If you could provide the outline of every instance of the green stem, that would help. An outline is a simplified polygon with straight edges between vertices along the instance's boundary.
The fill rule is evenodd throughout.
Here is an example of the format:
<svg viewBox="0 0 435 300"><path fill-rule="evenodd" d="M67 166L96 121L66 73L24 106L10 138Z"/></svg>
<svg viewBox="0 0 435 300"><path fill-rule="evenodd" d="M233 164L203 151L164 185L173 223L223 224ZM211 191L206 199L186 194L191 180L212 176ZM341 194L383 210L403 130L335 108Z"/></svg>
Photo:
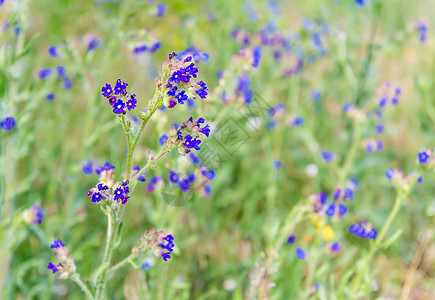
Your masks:
<svg viewBox="0 0 435 300"><path fill-rule="evenodd" d="M338 181L341 187L342 186L343 186L349 175L350 169L355 159L357 151L358 150L361 138L361 125L358 123L354 123L354 128L351 147L340 171L339 172L339 176Z"/></svg>
<svg viewBox="0 0 435 300"><path fill-rule="evenodd" d="M94 300L94 297L91 292L85 284L80 278L78 274L74 274L72 277L72 279L82 290L86 295L88 299Z"/></svg>
<svg viewBox="0 0 435 300"><path fill-rule="evenodd" d="M134 257L132 254L130 255L120 262L111 268L108 273L108 276L128 263L129 263L130 260L134 258Z"/></svg>

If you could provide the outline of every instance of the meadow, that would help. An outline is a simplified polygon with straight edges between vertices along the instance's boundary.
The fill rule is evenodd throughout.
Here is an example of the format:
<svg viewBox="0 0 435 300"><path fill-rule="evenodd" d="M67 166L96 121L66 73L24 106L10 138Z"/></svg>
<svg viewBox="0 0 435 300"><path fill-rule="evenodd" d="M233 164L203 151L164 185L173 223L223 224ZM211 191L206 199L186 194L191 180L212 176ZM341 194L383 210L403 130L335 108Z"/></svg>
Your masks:
<svg viewBox="0 0 435 300"><path fill-rule="evenodd" d="M181 0L156 1L150 0L0 0L0 299L321 299L435 299L435 152L435 72L433 26L434 0L277 0L209 1Z"/></svg>

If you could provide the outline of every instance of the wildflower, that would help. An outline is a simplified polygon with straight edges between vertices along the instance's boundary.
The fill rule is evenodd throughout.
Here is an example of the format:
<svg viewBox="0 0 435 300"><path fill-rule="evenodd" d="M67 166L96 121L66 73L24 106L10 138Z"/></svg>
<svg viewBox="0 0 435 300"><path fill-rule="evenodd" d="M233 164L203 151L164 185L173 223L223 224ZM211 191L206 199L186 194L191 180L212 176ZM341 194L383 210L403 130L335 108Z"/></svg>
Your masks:
<svg viewBox="0 0 435 300"><path fill-rule="evenodd" d="M87 160L82 166L82 170L84 174L89 175L93 173L93 165L92 160Z"/></svg>
<svg viewBox="0 0 435 300"><path fill-rule="evenodd" d="M120 187L118 188L114 191L114 198L115 200L124 198L124 189Z"/></svg>
<svg viewBox="0 0 435 300"><path fill-rule="evenodd" d="M131 94L133 95L130 95L130 100L127 101L126 106L129 111L133 110L134 109L135 109L137 102L136 97L135 99L136 95L135 94Z"/></svg>
<svg viewBox="0 0 435 300"><path fill-rule="evenodd" d="M159 3L156 7L156 16L159 17L159 18L164 16L166 9L167 5L164 3Z"/></svg>
<svg viewBox="0 0 435 300"><path fill-rule="evenodd" d="M277 170L281 168L282 164L283 163L279 160L274 160L272 163L273 168Z"/></svg>
<svg viewBox="0 0 435 300"><path fill-rule="evenodd" d="M332 202L328 207L326 211L325 210L326 215L330 216L330 217L334 215L335 213L336 206L334 202Z"/></svg>
<svg viewBox="0 0 435 300"><path fill-rule="evenodd" d="M41 224L44 216L44 211L38 204L34 204L32 208L24 210L23 215L23 219L25 223L29 225L36 224Z"/></svg>
<svg viewBox="0 0 435 300"><path fill-rule="evenodd" d="M294 234L290 235L287 239L287 244L293 244L295 241L295 235Z"/></svg>
<svg viewBox="0 0 435 300"><path fill-rule="evenodd" d="M0 122L0 126L2 130L9 131L13 129L16 123L15 118L11 117L6 117Z"/></svg>
<svg viewBox="0 0 435 300"><path fill-rule="evenodd" d="M169 178L170 182L175 184L178 183L179 179L179 176L172 170L170 170Z"/></svg>
<svg viewBox="0 0 435 300"><path fill-rule="evenodd" d="M93 37L89 42L87 48L87 50L88 52L93 50L97 48L99 46L100 40L95 37Z"/></svg>
<svg viewBox="0 0 435 300"><path fill-rule="evenodd" d="M189 154L189 158L190 158L192 163L195 164L199 164L200 160L198 156L195 153L191 152Z"/></svg>
<svg viewBox="0 0 435 300"><path fill-rule="evenodd" d="M418 162L424 164L425 164L429 161L430 155L427 150L424 150L418 153Z"/></svg>
<svg viewBox="0 0 435 300"><path fill-rule="evenodd" d="M122 79L118 79L116 82L114 89L115 96L116 95L125 95L127 91L126 90L127 86L129 85L124 82L120 80Z"/></svg>
<svg viewBox="0 0 435 300"><path fill-rule="evenodd" d="M159 145L162 146L164 145L165 141L166 141L170 138L165 134L162 134L159 138Z"/></svg>
<svg viewBox="0 0 435 300"><path fill-rule="evenodd" d="M157 51L159 48L160 50L161 44L161 42L157 41L153 43L149 49L151 53L153 53Z"/></svg>
<svg viewBox="0 0 435 300"><path fill-rule="evenodd" d="M56 72L57 70L57 75L62 78L63 77L66 75L66 71L64 66L59 65L58 67L57 65Z"/></svg>
<svg viewBox="0 0 435 300"><path fill-rule="evenodd" d="M72 87L72 80L68 77L64 77L62 81L63 83L64 88L67 89L71 89Z"/></svg>
<svg viewBox="0 0 435 300"><path fill-rule="evenodd" d="M335 154L331 152L325 151L321 151L321 158L326 161L325 162L329 163L333 161L335 158Z"/></svg>
<svg viewBox="0 0 435 300"><path fill-rule="evenodd" d="M52 75L52 70L50 68L47 68L40 70L38 73L39 80L40 79L42 80L47 78Z"/></svg>
<svg viewBox="0 0 435 300"><path fill-rule="evenodd" d="M262 55L261 52L261 48L259 47L255 47L253 50L253 61L252 65L254 68L258 68L260 60Z"/></svg>
<svg viewBox="0 0 435 300"><path fill-rule="evenodd" d="M70 256L68 256L68 250L60 239L53 242L50 246L51 249L56 249L57 252L54 254L59 258L60 262L57 266L51 262L48 264L47 269L51 270L53 275L59 271L59 279L67 279L71 275L75 273L76 269L73 258Z"/></svg>
<svg viewBox="0 0 435 300"><path fill-rule="evenodd" d="M387 179L392 179L394 175L395 172L394 169L389 168L386 172L385 176L386 176Z"/></svg>
<svg viewBox="0 0 435 300"><path fill-rule="evenodd" d="M422 22L419 22L417 26L417 31L419 35L420 42L422 43L426 42L427 38L427 34L428 28L426 24Z"/></svg>
<svg viewBox="0 0 435 300"><path fill-rule="evenodd" d="M54 93L50 93L46 95L46 100L49 101L53 101L55 98L55 94Z"/></svg>
<svg viewBox="0 0 435 300"><path fill-rule="evenodd" d="M100 202L102 200L102 196L100 192L96 192L92 194L92 202Z"/></svg>
<svg viewBox="0 0 435 300"><path fill-rule="evenodd" d="M350 233L356 235L354 236L360 237L364 239L376 239L377 235L377 230L370 224L364 221L361 221L357 224L351 224L349 227L349 231Z"/></svg>
<svg viewBox="0 0 435 300"><path fill-rule="evenodd" d="M146 261L141 265L141 269L143 270L147 270L151 268L151 264L147 261Z"/></svg>
<svg viewBox="0 0 435 300"><path fill-rule="evenodd" d="M312 89L314 90L311 90L311 98L313 101L317 101L321 99L321 91L316 89Z"/></svg>
<svg viewBox="0 0 435 300"><path fill-rule="evenodd" d="M47 50L49 51L47 51L50 57L54 57L53 58L58 56L59 55L57 51L57 47L53 46L52 46Z"/></svg>
<svg viewBox="0 0 435 300"><path fill-rule="evenodd" d="M306 252L300 247L298 247L295 249L296 257L301 260L305 259L306 255Z"/></svg>
<svg viewBox="0 0 435 300"><path fill-rule="evenodd" d="M113 108L114 106L113 111L113 113L118 114L126 113L125 112L124 110L125 104L122 100L118 100L114 105Z"/></svg>
<svg viewBox="0 0 435 300"><path fill-rule="evenodd" d="M366 5L366 0L354 0L356 4L362 7Z"/></svg>
<svg viewBox="0 0 435 300"><path fill-rule="evenodd" d="M330 251L334 253L336 253L342 250L342 245L340 243L336 242L334 242L334 243L330 245Z"/></svg>
<svg viewBox="0 0 435 300"><path fill-rule="evenodd" d="M347 212L348 209L347 208L344 204L340 203L338 206L338 209L339 217L343 217Z"/></svg>
<svg viewBox="0 0 435 300"><path fill-rule="evenodd" d="M106 86L103 86L101 90L102 91L102 95L107 98L108 98L112 95L113 91L112 86L110 84L106 83Z"/></svg>
<svg viewBox="0 0 435 300"><path fill-rule="evenodd" d="M139 54L146 51L149 48L144 44L140 44L142 45L139 45L135 47L134 46L133 53L134 54Z"/></svg>

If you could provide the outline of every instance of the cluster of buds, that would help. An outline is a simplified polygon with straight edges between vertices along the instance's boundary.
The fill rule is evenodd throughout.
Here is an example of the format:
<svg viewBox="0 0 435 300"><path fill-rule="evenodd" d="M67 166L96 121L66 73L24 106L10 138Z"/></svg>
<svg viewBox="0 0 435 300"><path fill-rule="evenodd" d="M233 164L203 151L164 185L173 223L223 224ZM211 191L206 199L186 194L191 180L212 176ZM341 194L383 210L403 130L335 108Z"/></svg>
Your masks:
<svg viewBox="0 0 435 300"><path fill-rule="evenodd" d="M113 113L118 114L126 114L126 110L131 111L136 108L137 102L136 95L134 94L129 95L127 92L127 88L128 84L124 82L120 79L118 79L115 84L113 88L110 84L106 83L106 85L102 87L101 91L103 96L109 100L109 104L113 107Z"/></svg>
<svg viewBox="0 0 435 300"><path fill-rule="evenodd" d="M132 255L136 256L146 251L151 251L154 255L158 256L162 256L162 260L166 261L171 258L171 254L175 245L174 244L174 238L171 234L167 235L163 235L163 231L157 231L152 228L146 231L141 235L139 244L132 248Z"/></svg>
<svg viewBox="0 0 435 300"><path fill-rule="evenodd" d="M37 204L35 204L32 208L24 210L24 211L22 216L25 223L29 225L37 224L41 224L44 216L44 210Z"/></svg>
<svg viewBox="0 0 435 300"><path fill-rule="evenodd" d="M178 58L176 53L169 54L169 60L164 62L162 67L159 72L160 76L156 82L159 95L158 102L156 103L150 103L150 107L155 107L159 108L163 105L169 108L173 108L178 104L182 105L189 99L196 99L198 95L201 99L205 99L208 94L208 89L206 85L203 81L194 81L193 78L197 78L198 69L192 61L192 56L188 56L183 59Z"/></svg>
<svg viewBox="0 0 435 300"><path fill-rule="evenodd" d="M76 268L72 256L68 256L68 250L60 239L56 239L51 245L51 249L56 249L55 256L57 256L60 261L60 263L56 265L50 262L47 267L54 274L58 272L59 274L59 279L67 279L71 275L75 274Z"/></svg>
<svg viewBox="0 0 435 300"><path fill-rule="evenodd" d="M91 201L95 203L109 205L113 210L117 210L119 206L119 202L125 205L130 197L128 195L130 191L129 182L128 180L117 182L114 181L115 175L113 169L116 168L107 161L104 166L96 167L96 173L100 175L99 182L95 187L89 190L86 194L91 197Z"/></svg>
<svg viewBox="0 0 435 300"><path fill-rule="evenodd" d="M391 168L386 171L385 175L387 179L391 180L393 185L397 190L401 190L402 191L407 192L411 189L415 182L421 183L423 179L422 178L422 177L417 175L413 172L411 172L408 176L404 176L403 171L401 170L393 169Z"/></svg>
<svg viewBox="0 0 435 300"><path fill-rule="evenodd" d="M387 81L378 88L376 93L377 97L377 107L380 109L384 108L388 103L390 103L395 106L398 105L401 92L401 88L398 86L393 85L392 83Z"/></svg>
<svg viewBox="0 0 435 300"><path fill-rule="evenodd" d="M200 150L199 146L202 142L199 134L208 138L210 134L210 125L205 123L205 119L201 117L196 121L194 122L192 117L191 117L186 121L177 129L174 125L168 134L168 138L163 142L163 146L169 151L176 147L181 154L185 155L191 152L191 149ZM204 125L201 127L201 123L206 125Z"/></svg>
<svg viewBox="0 0 435 300"><path fill-rule="evenodd" d="M383 150L384 146L383 142L380 140L376 140L372 138L370 138L362 141L362 146L365 148L366 152L370 153Z"/></svg>
<svg viewBox="0 0 435 300"><path fill-rule="evenodd" d="M286 113L284 104L280 103L279 103L274 106L274 107L269 109L268 111L269 115L271 118L268 123L268 128L270 129L274 129L277 125L278 121L283 123L287 125L287 126L294 127L302 125L304 122L304 118L300 116L296 116L292 115Z"/></svg>
<svg viewBox="0 0 435 300"><path fill-rule="evenodd" d="M359 221L358 224L351 224L349 227L349 232L354 235L361 238L366 239L376 239L377 235L377 231L371 223L367 223L366 221Z"/></svg>

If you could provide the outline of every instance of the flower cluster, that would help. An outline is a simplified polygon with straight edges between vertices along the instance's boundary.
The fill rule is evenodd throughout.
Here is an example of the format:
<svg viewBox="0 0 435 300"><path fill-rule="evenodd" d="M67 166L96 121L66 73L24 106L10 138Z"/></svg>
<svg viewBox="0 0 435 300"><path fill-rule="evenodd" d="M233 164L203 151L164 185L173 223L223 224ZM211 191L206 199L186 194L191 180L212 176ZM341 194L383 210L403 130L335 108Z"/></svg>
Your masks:
<svg viewBox="0 0 435 300"><path fill-rule="evenodd" d="M35 204L32 208L24 210L23 215L23 219L25 223L29 225L36 224L41 224L44 216L44 210L37 204Z"/></svg>
<svg viewBox="0 0 435 300"><path fill-rule="evenodd" d="M290 127L294 127L302 125L305 121L303 117L291 115L286 113L284 104L280 103L279 103L274 106L275 107L268 109L268 113L271 119L269 120L267 124L268 128L272 130L276 128L278 122L281 122L285 124Z"/></svg>
<svg viewBox="0 0 435 300"><path fill-rule="evenodd" d="M183 59L178 58L177 54L173 53L169 55L169 60L164 62L162 67L160 70L160 77L157 81L157 86L161 94L161 100L165 107L172 108L178 104L182 105L189 99L196 99L198 95L201 99L205 99L208 94L208 89L206 85L203 81L194 81L193 79L197 78L198 69L192 61L192 56L189 56Z"/></svg>
<svg viewBox="0 0 435 300"><path fill-rule="evenodd" d="M189 190L193 189L195 190L202 189L205 197L209 197L211 192L211 187L210 183L215 177L215 172L211 169L207 169L204 165L200 165L193 172L189 173L185 173L182 177L179 171L177 175L177 170L170 170L168 175L169 181L173 184L177 184L181 191L186 192Z"/></svg>
<svg viewBox="0 0 435 300"><path fill-rule="evenodd" d="M161 256L164 261L166 261L171 258L171 254L175 245L174 242L174 237L170 234L164 236L163 231L157 231L152 228L146 231L141 235L140 240L138 245L132 248L132 252L136 255L144 252L149 250L153 252L157 256Z"/></svg>
<svg viewBox="0 0 435 300"><path fill-rule="evenodd" d="M184 154L184 155L190 153L192 149L200 150L200 145L202 141L200 138L200 135L207 137L209 137L210 133L210 125L205 123L205 119L201 117L195 122L191 116L187 121L186 121L177 129L174 125L168 134L168 138L163 143L164 147L166 147L169 151L176 147L178 148L179 153Z"/></svg>
<svg viewBox="0 0 435 300"><path fill-rule="evenodd" d="M200 50L193 46L191 46L178 53L178 58L180 59L184 59L191 55L192 58L194 63L195 62L196 63L201 61L204 62L208 62L210 57L210 56L208 53L202 52Z"/></svg>
<svg viewBox="0 0 435 300"><path fill-rule="evenodd" d="M393 186L397 189L406 191L410 189L414 182L421 183L423 179L421 176L419 176L412 172L407 176L405 177L403 173L403 171L395 169L390 168L386 170L385 176L386 178L392 181Z"/></svg>
<svg viewBox="0 0 435 300"><path fill-rule="evenodd" d="M133 47L132 53L135 55L138 55L144 53L145 53L148 49L150 53L153 53L160 49L161 45L161 42L157 41L155 41L149 46L145 45L147 44L141 43L140 43Z"/></svg>
<svg viewBox="0 0 435 300"><path fill-rule="evenodd" d="M129 95L127 92L127 88L128 84L124 82L120 79L118 79L113 87L110 84L106 83L106 85L102 87L101 91L103 96L109 100L109 104L113 107L113 113L118 114L126 114L126 110L131 111L136 108L137 102L136 95L134 94Z"/></svg>
<svg viewBox="0 0 435 300"><path fill-rule="evenodd" d="M383 150L384 146L383 141L379 140L376 140L372 138L369 138L362 141L362 144L366 151L366 152L370 153Z"/></svg>
<svg viewBox="0 0 435 300"><path fill-rule="evenodd" d="M398 86L393 85L391 82L387 81L377 89L377 104L379 109L381 109L385 107L388 103L390 103L395 106L397 106L399 102L399 100L401 93L401 88Z"/></svg>
<svg viewBox="0 0 435 300"><path fill-rule="evenodd" d="M56 250L55 254L61 262L56 265L50 262L47 267L54 274L58 272L59 274L59 279L67 279L71 275L75 273L76 269L72 256L68 256L68 250L60 239L56 239L51 245L50 248Z"/></svg>
<svg viewBox="0 0 435 300"><path fill-rule="evenodd" d="M359 221L358 224L351 224L349 227L349 233L353 234L358 237L365 239L376 239L377 235L377 231L372 224L368 223L365 221Z"/></svg>

